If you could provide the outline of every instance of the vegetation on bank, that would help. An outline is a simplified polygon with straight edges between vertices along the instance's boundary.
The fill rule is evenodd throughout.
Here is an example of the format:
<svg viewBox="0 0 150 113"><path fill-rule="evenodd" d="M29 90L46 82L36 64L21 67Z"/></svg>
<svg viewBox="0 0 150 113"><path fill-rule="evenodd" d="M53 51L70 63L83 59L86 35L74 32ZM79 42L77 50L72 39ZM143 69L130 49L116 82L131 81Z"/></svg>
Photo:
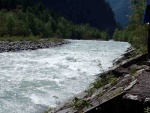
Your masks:
<svg viewBox="0 0 150 113"><path fill-rule="evenodd" d="M101 78L96 79L96 81L92 83L93 88L96 88L97 89L102 87L108 84L114 85L115 83L116 85L117 79L114 75L108 75L106 76L105 76Z"/></svg>
<svg viewBox="0 0 150 113"><path fill-rule="evenodd" d="M132 13L129 17L130 21L130 24L124 29L116 29L113 35L113 39L117 41L127 41L132 44L136 49L137 47L137 49L139 53L143 53L147 51L147 25L143 25L142 21L143 21L144 12L145 8L146 4L145 6L145 1L139 0L131 0L131 7Z"/></svg>
<svg viewBox="0 0 150 113"><path fill-rule="evenodd" d="M90 102L89 102L86 100L76 97L73 99L72 105L73 103L73 108L77 110L81 110L86 107L89 108L87 107L91 106Z"/></svg>
<svg viewBox="0 0 150 113"><path fill-rule="evenodd" d="M48 38L40 39L42 38L38 36L34 36L30 35L31 36L13 36L9 37L11 36L6 36L0 37L0 41L9 41L13 42L18 41L33 41L38 42L42 40L50 41L55 42L60 42L64 40L61 38L54 37L50 38Z"/></svg>
<svg viewBox="0 0 150 113"><path fill-rule="evenodd" d="M150 113L150 107L148 107L144 109L144 113Z"/></svg>
<svg viewBox="0 0 150 113"><path fill-rule="evenodd" d="M40 41L40 39L37 35L36 37L32 36L25 36L27 37L21 36L10 36L12 37L8 36L2 36L4 37L0 37L0 41L12 41L10 42L19 41L36 41L36 42Z"/></svg>
<svg viewBox="0 0 150 113"><path fill-rule="evenodd" d="M81 39L98 39L107 40L109 37L108 33L104 31L102 32L97 29L92 27L88 24L80 25L75 24L61 16L50 10L45 7L42 4L38 3L34 5L32 1L33 0L28 0L28 2L24 1L25 0L20 1L8 0L9 1L2 0L0 3L1 7L0 8L0 37L10 37L14 38L15 35L15 37L19 37L18 39L20 39L20 37L25 37L31 36L43 38L54 37L64 38Z"/></svg>

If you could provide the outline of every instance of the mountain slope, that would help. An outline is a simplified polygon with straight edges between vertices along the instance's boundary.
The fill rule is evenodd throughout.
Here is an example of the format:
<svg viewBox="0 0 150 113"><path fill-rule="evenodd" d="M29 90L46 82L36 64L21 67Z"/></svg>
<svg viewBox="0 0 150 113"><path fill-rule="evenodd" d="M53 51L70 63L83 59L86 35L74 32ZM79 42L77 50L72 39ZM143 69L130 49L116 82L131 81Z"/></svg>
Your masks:
<svg viewBox="0 0 150 113"><path fill-rule="evenodd" d="M130 0L108 0L109 3L112 8L113 12L114 10L116 21L118 22L123 26L125 27L129 22L128 15L130 15L130 11L131 13L130 8Z"/></svg>
<svg viewBox="0 0 150 113"><path fill-rule="evenodd" d="M100 31L99 29L92 27L88 24L80 24L82 25L74 24L72 21L68 20L61 15L58 14L54 11L48 10L44 5L40 3L36 3L32 0L0 0L0 37L2 40L7 38L8 39L7 37L14 37L10 39L20 38L18 39L25 37L34 36L34 38L43 38L58 37L62 38L81 39L101 39L106 40L110 37L109 36L107 32ZM66 11L68 5L67 5L67 1L63 8L62 4L63 6L63 1L58 3L60 4L54 2L54 6L56 4L61 6L62 10L60 11L64 11L68 12L64 14L71 13L68 11L72 11L72 9ZM42 2L46 5L47 5L46 2ZM48 5L53 5L52 3ZM55 8L57 8L56 5Z"/></svg>
<svg viewBox="0 0 150 113"><path fill-rule="evenodd" d="M84 23L82 24L89 23L91 26L99 28L101 30L106 30L110 32L108 33L112 33L116 27L116 22L114 16L114 14L112 10L109 5L109 4L106 3L105 0L71 0L48 0L50 1L44 0L36 0L38 3L39 1L41 2L51 9L52 9L58 12L63 15L65 15L69 19L75 23L79 24Z"/></svg>

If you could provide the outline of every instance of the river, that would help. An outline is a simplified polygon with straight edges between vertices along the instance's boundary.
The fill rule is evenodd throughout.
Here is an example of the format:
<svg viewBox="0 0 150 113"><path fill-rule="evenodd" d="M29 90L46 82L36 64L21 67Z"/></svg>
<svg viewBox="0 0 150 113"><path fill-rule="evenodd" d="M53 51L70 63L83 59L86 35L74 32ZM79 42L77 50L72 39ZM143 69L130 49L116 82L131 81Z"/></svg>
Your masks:
<svg viewBox="0 0 150 113"><path fill-rule="evenodd" d="M92 83L95 79L97 74L101 72L101 71L98 65L100 62L104 70L108 70L112 65L113 60L121 57L122 54L126 51L130 44L124 42L106 41L74 40L70 40L72 43L64 45L60 47L50 48L46 49L42 49L31 51L12 52L0 53L0 113L42 113L45 108L50 107L56 107L59 103L63 102L67 99L83 91L88 88L90 83Z"/></svg>

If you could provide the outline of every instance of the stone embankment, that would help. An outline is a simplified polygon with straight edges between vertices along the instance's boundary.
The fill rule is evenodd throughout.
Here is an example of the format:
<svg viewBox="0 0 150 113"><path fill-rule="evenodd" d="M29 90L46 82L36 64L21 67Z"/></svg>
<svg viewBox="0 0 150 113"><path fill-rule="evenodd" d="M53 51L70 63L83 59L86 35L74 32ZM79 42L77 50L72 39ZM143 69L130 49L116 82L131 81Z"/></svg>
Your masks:
<svg viewBox="0 0 150 113"><path fill-rule="evenodd" d="M90 89L78 95L73 99L67 100L69 101L65 103L54 109L50 109L48 113L144 113L145 110L149 111L145 113L150 113L149 109L150 105L150 62L147 58L147 54L132 56L134 52L133 49L125 54L123 58L119 59L112 68L108 71L99 75L100 78L98 78L101 84L103 79L104 80L108 79L107 75L108 76L112 75L116 78L110 78L110 82L99 87L94 87L94 86Z"/></svg>
<svg viewBox="0 0 150 113"><path fill-rule="evenodd" d="M42 39L44 40L34 41L0 41L0 53L3 52L14 52L24 50L33 50L46 48L60 46L64 44L66 44L70 42L66 40L61 40L55 41L57 40L53 41L47 40Z"/></svg>

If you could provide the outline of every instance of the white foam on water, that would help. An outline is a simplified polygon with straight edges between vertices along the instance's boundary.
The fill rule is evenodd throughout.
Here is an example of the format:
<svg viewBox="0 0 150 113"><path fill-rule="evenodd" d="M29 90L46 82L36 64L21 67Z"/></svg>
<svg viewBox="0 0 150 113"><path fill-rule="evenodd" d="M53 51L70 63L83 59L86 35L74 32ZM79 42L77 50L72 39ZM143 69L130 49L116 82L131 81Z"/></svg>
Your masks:
<svg viewBox="0 0 150 113"><path fill-rule="evenodd" d="M101 63L104 70L108 70L112 65L113 60L120 57L126 50L126 49L131 46L127 43L121 42L107 41L109 42L101 41L93 41L85 40L87 41L82 40L78 41L79 40L69 40L73 43L58 47L46 49L42 49L33 51L24 51L13 53L14 52L4 53L0 54L0 96L0 113L39 113L43 112L42 109L46 109L46 107L56 107L59 103L63 102L69 98L83 91L88 88L91 83L96 79L96 74L100 73L99 62Z"/></svg>

